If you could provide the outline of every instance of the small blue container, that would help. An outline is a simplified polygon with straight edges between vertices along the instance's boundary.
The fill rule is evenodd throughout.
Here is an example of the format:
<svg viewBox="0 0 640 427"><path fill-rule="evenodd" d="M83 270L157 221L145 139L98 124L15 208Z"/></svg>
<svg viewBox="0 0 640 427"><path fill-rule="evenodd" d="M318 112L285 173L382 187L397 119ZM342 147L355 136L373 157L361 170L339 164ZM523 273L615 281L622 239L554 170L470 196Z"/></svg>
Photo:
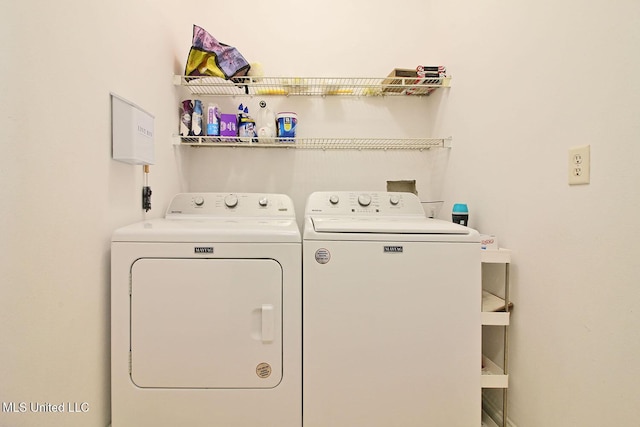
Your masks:
<svg viewBox="0 0 640 427"><path fill-rule="evenodd" d="M464 226L468 226L468 208L467 204L457 203L453 205L452 216L452 220L453 222Z"/></svg>

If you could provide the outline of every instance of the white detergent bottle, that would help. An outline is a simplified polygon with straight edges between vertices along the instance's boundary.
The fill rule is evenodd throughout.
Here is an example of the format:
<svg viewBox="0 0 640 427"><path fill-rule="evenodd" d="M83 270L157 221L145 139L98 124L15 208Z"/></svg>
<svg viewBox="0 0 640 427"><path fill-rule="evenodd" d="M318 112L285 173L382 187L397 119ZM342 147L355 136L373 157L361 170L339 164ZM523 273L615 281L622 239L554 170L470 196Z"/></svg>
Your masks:
<svg viewBox="0 0 640 427"><path fill-rule="evenodd" d="M276 134L275 121L275 114L271 110L267 108L265 101L260 101L260 110L258 116L258 121L257 125L258 129L258 138L262 137L266 141L270 138L274 138Z"/></svg>

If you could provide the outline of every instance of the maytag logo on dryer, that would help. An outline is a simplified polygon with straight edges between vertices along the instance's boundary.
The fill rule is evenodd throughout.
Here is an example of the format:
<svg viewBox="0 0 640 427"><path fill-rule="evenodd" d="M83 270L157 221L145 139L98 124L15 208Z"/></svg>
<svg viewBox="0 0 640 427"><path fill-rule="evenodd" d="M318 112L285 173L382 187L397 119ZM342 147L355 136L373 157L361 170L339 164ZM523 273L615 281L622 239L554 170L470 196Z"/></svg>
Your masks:
<svg viewBox="0 0 640 427"><path fill-rule="evenodd" d="M194 253L199 254L213 254L214 252L214 247L195 247L194 249Z"/></svg>
<svg viewBox="0 0 640 427"><path fill-rule="evenodd" d="M384 246L384 253L403 253L403 246Z"/></svg>

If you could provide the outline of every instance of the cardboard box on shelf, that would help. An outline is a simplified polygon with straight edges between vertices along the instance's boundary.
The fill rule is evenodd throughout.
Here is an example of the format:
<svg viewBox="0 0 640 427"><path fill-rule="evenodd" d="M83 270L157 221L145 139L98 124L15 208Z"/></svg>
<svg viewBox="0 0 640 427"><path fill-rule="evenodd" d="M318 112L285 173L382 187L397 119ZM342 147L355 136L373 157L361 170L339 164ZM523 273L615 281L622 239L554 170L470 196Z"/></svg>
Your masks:
<svg viewBox="0 0 640 427"><path fill-rule="evenodd" d="M397 68L392 71L382 83L382 89L383 93L403 93L409 95L427 95L434 91L436 87L426 85L437 85L441 84L444 73L438 70L444 70L444 67L437 67L417 67L423 69L420 73L415 69L411 69ZM413 87L405 87L410 84ZM424 87L419 86L424 85Z"/></svg>

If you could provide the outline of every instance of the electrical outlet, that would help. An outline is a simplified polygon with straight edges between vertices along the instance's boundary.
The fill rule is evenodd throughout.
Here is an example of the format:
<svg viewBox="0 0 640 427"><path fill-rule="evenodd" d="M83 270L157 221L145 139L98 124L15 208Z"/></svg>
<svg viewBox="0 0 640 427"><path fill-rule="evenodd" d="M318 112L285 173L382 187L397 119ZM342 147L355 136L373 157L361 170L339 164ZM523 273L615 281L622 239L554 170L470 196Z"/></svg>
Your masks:
<svg viewBox="0 0 640 427"><path fill-rule="evenodd" d="M590 184L590 145L584 145L586 146L573 147L569 149L568 174L568 181L569 185Z"/></svg>

